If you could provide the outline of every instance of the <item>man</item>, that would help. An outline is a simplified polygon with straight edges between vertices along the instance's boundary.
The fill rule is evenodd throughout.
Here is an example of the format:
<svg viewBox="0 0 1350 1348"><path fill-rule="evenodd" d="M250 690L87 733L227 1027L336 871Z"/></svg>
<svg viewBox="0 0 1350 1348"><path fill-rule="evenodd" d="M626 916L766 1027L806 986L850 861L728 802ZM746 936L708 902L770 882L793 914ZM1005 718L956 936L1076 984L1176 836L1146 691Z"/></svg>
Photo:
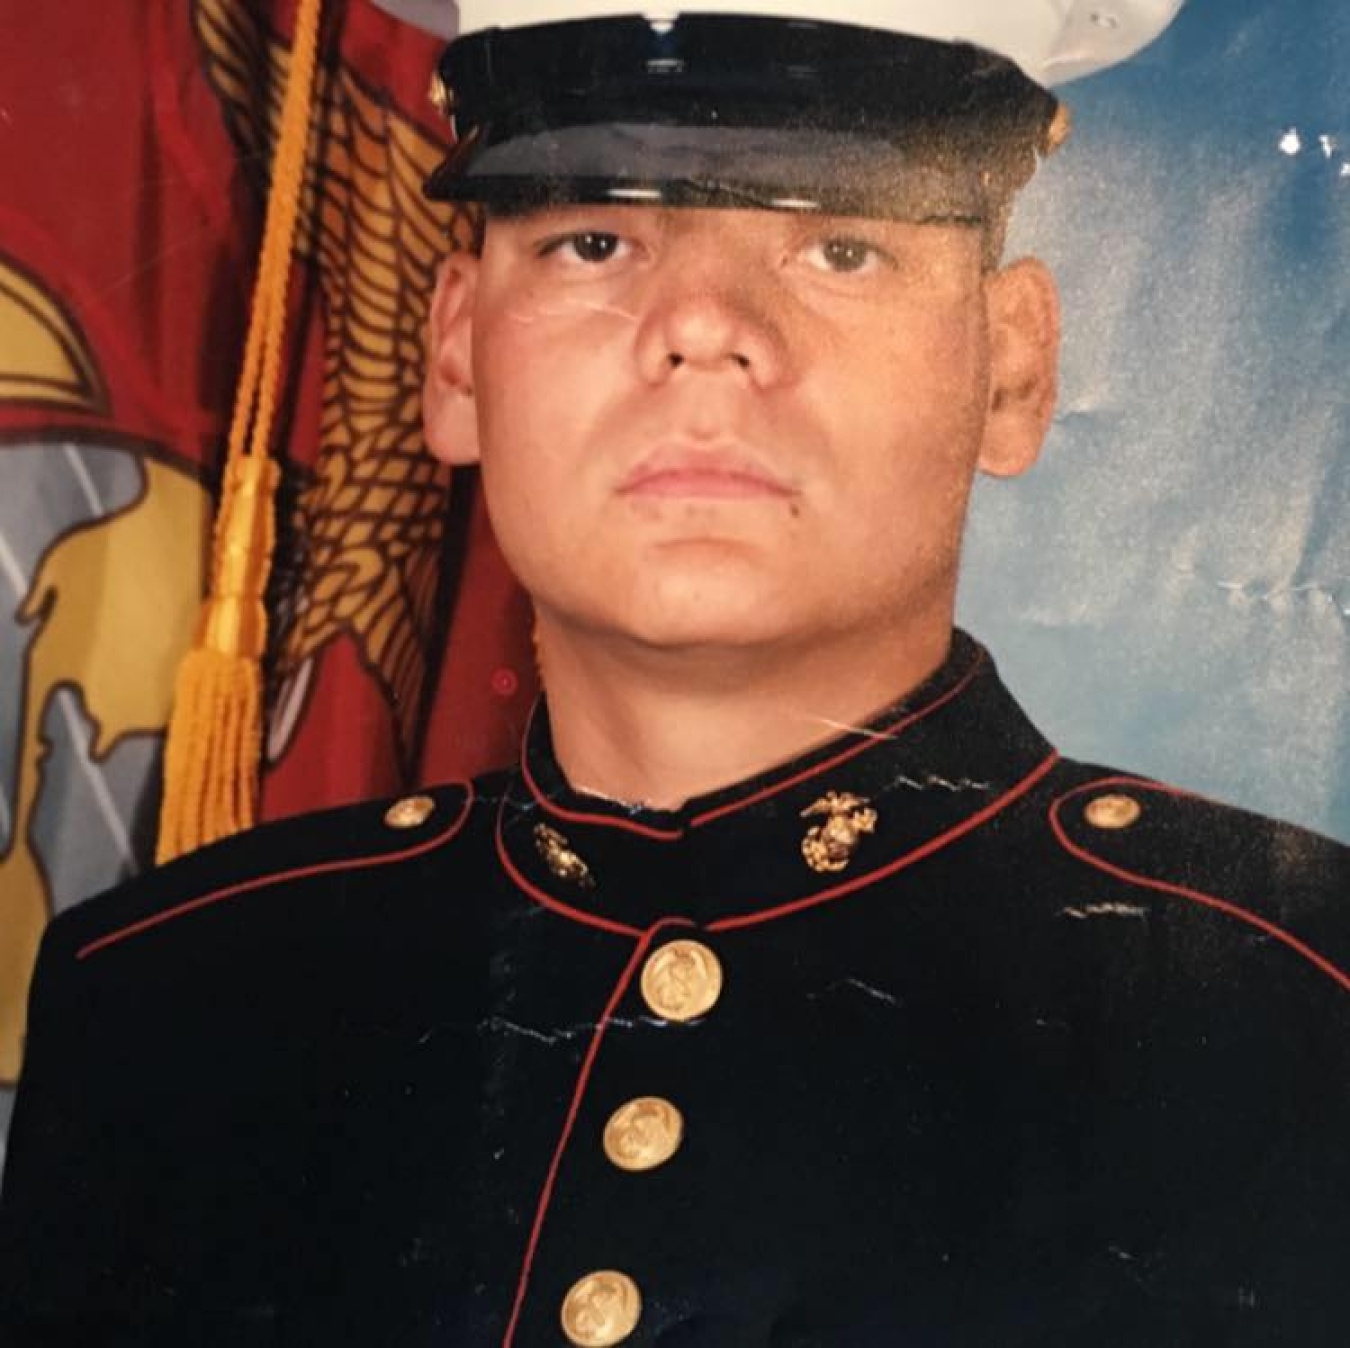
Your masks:
<svg viewBox="0 0 1350 1348"><path fill-rule="evenodd" d="M960 533L973 473L1016 474L1033 462L1053 407L1057 319L1053 283L1038 263L998 261L1011 195L1064 130L1055 99L1028 76L1142 43L1175 7L1062 5L859 4L740 6L766 13L616 16L606 4L465 6L465 31L443 62L461 145L430 190L487 206L481 254L447 259L435 302L426 389L427 435L438 454L479 462L500 543L533 599L546 694L513 770L423 796L294 821L197 854L55 922L35 981L29 1048L1 1214L9 1342L303 1344L1158 1345L1339 1344L1338 1296L1350 1219L1350 966L1344 849L1295 829L1059 756L1017 709L979 644L951 627Z"/></svg>

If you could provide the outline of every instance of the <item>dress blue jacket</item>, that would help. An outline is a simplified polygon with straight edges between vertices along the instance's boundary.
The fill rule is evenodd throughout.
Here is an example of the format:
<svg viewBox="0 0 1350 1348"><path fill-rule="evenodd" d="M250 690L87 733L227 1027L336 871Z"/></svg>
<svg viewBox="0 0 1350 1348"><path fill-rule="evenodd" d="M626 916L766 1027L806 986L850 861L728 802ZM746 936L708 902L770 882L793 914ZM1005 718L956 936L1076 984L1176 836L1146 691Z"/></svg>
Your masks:
<svg viewBox="0 0 1350 1348"><path fill-rule="evenodd" d="M576 1281L596 1269L626 1273L642 1297L631 1345L767 1348L1255 1348L1345 1348L1350 1265L1350 852L1330 841L1165 786L1061 758L1017 709L982 648L959 633L943 669L877 720L769 773L668 812L631 809L572 792L555 762L542 706L515 770L429 792L423 808L369 804L271 825L200 852L64 914L51 923L34 982L26 1056L0 1210L0 1341L7 1345L388 1345L392 1348L565 1343L559 1309ZM664 1020L644 998L640 976L650 956L674 939L697 940L721 963L721 998L694 1021ZM642 1095L670 1100L685 1120L680 1147L660 1168L633 1174L610 1163L601 1138L615 1108ZM830 791L866 804L876 817L821 871L802 849Z"/></svg>

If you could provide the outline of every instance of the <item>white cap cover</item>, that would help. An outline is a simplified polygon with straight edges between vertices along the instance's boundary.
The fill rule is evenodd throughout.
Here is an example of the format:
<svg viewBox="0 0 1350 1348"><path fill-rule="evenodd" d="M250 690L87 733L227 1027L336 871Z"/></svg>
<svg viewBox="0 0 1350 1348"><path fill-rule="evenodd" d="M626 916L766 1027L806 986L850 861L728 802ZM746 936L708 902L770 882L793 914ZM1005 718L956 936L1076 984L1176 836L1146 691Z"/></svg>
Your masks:
<svg viewBox="0 0 1350 1348"><path fill-rule="evenodd" d="M454 0L372 0L376 6L404 22L448 41L458 30L457 6Z"/></svg>
<svg viewBox="0 0 1350 1348"><path fill-rule="evenodd" d="M1012 60L1028 77L1047 87L1087 75L1128 59L1159 36L1175 18L1185 0L796 0L686 0L666 4L643 0L460 0L460 36L489 28L510 28L583 19L639 14L656 23L691 14L749 15L860 26L912 37L973 44Z"/></svg>

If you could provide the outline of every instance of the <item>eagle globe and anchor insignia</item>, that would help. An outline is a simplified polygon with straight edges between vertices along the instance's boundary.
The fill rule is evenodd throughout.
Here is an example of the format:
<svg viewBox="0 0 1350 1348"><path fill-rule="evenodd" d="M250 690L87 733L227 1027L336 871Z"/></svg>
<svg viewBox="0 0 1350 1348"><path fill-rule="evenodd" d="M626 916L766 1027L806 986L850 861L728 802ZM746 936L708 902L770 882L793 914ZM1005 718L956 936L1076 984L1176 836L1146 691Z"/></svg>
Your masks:
<svg viewBox="0 0 1350 1348"><path fill-rule="evenodd" d="M846 869L863 836L874 832L878 821L877 812L871 808L867 799L852 794L831 791L801 812L802 819L825 815L825 820L809 829L801 844L802 855L810 868L819 873L837 873Z"/></svg>
<svg viewBox="0 0 1350 1348"><path fill-rule="evenodd" d="M594 878L587 863L573 850L567 838L547 825L540 824L535 827L533 834L537 850L552 873L560 879L573 883L584 889L593 889L595 884Z"/></svg>

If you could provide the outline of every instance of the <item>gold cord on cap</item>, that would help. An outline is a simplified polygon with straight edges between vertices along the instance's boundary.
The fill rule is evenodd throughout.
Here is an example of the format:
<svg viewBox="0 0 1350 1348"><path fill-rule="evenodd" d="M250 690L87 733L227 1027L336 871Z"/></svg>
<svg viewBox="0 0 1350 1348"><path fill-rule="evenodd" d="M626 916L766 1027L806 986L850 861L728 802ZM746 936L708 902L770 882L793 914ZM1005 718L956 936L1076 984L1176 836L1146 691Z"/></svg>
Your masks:
<svg viewBox="0 0 1350 1348"><path fill-rule="evenodd" d="M157 860L162 862L256 823L261 744L263 685L261 664L268 628L264 603L275 538L274 501L280 470L269 454L279 388L290 268L309 137L322 0L299 0L293 45L265 219L262 252L254 288L242 371L236 395L215 530L211 588L202 608L194 644L180 664L166 746Z"/></svg>

